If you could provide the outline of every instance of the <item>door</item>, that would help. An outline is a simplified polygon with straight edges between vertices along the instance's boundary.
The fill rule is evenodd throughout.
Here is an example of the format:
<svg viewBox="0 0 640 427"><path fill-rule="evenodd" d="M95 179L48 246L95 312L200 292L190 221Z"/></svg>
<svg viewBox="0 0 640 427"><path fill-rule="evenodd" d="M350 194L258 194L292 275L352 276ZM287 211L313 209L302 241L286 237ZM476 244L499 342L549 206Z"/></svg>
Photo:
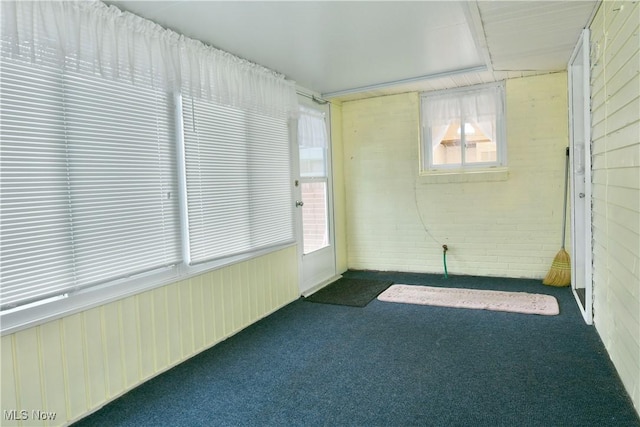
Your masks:
<svg viewBox="0 0 640 427"><path fill-rule="evenodd" d="M571 224L572 270L572 290L586 323L592 324L592 241L591 218L591 189L590 90L589 29L584 29L570 60L568 78L569 87L570 151Z"/></svg>
<svg viewBox="0 0 640 427"><path fill-rule="evenodd" d="M331 147L329 121L329 104L319 105L306 98L301 97L297 133L297 177L294 183L296 199L298 232L298 253L300 260L300 293L305 296L336 279L336 255L335 251L332 200Z"/></svg>

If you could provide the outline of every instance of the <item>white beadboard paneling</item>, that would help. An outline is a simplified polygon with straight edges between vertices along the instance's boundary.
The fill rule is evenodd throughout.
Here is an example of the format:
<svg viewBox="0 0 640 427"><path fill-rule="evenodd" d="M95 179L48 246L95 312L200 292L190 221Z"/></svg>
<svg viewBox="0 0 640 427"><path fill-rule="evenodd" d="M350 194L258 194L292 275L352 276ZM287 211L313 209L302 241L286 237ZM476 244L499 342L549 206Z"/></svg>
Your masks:
<svg viewBox="0 0 640 427"><path fill-rule="evenodd" d="M569 54L577 41L581 30L588 20L598 2L477 2L494 70L561 70L565 69Z"/></svg>
<svg viewBox="0 0 640 427"><path fill-rule="evenodd" d="M640 34L640 7L637 2L603 2L591 26L592 66L591 84L592 88L593 202L593 217L594 323L611 358L638 412L640 413L640 283Z"/></svg>

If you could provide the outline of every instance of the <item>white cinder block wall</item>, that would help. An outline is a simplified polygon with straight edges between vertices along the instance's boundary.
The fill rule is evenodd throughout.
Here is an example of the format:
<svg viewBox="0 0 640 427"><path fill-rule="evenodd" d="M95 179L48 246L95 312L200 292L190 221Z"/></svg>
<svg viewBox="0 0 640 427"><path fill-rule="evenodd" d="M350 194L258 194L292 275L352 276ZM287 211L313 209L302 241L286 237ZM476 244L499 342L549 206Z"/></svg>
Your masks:
<svg viewBox="0 0 640 427"><path fill-rule="evenodd" d="M556 253L560 250L565 151L568 141L567 73L543 75L506 81L506 109L508 170L504 172L467 175L419 176L420 100L418 92L342 103L344 165L349 268L439 273L443 271L441 244L448 244L447 262L450 274L540 278L546 274Z"/></svg>
<svg viewBox="0 0 640 427"><path fill-rule="evenodd" d="M592 66L591 86L592 120L593 205L593 249L594 323L639 413L640 411L640 5L636 2L603 2L591 26Z"/></svg>

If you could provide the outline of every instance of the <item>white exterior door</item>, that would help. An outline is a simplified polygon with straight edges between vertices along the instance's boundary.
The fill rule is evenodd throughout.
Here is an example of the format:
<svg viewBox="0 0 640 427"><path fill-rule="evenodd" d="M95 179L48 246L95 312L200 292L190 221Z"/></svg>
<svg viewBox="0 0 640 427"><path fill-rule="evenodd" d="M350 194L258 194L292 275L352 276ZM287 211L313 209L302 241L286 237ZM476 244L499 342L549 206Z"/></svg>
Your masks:
<svg viewBox="0 0 640 427"><path fill-rule="evenodd" d="M332 197L331 148L329 123L330 113L329 104L319 105L301 96L300 100L301 108L297 132L297 153L297 176L294 183L294 193L296 198L298 233L298 252L300 260L300 294L307 296L327 283L336 279L336 255L335 250Z"/></svg>
<svg viewBox="0 0 640 427"><path fill-rule="evenodd" d="M592 324L592 241L591 218L591 152L590 129L591 125L590 112L590 71L589 48L589 31L585 28L569 62L569 79L570 161L571 206L572 290L586 323Z"/></svg>

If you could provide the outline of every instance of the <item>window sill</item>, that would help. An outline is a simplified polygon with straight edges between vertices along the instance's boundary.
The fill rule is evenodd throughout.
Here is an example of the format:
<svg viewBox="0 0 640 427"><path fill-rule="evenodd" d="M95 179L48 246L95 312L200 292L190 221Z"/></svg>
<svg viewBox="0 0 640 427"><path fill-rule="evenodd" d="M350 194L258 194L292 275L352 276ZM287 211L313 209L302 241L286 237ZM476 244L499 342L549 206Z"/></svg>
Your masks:
<svg viewBox="0 0 640 427"><path fill-rule="evenodd" d="M9 334L81 312L141 293L182 281L210 271L226 267L293 246L296 242L289 242L270 247L193 266L186 266L181 264L131 278L123 279L100 286L90 287L67 295L63 297L55 297L46 302L34 306L0 314L1 337Z"/></svg>
<svg viewBox="0 0 640 427"><path fill-rule="evenodd" d="M496 168L474 169L456 169L448 170L426 171L420 172L418 179L419 184L437 184L458 183L481 182L491 182L506 181L508 178L508 167L494 167Z"/></svg>

